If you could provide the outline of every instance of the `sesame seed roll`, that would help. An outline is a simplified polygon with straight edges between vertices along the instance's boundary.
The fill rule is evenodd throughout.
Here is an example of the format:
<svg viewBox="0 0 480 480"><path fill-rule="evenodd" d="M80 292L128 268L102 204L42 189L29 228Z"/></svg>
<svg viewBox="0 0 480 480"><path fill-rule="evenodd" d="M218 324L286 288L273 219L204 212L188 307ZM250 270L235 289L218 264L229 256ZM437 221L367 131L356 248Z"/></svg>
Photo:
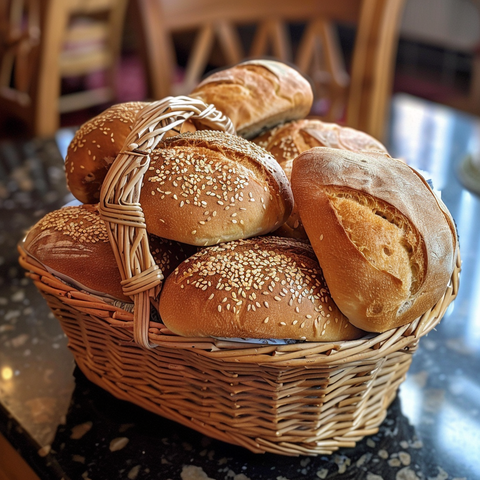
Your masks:
<svg viewBox="0 0 480 480"><path fill-rule="evenodd" d="M289 183L282 169L271 155L263 149L243 138L218 131L203 130L193 133L186 133L163 140L152 154L149 169L144 176L140 199L148 231L162 237L193 245L202 246L265 234L279 227L289 216L293 206L293 199Z"/></svg>
<svg viewBox="0 0 480 480"><path fill-rule="evenodd" d="M160 298L159 311L165 325L176 334L187 336L207 336L232 338L279 339L290 339L312 341L332 341L352 339L362 336L363 332L351 325L332 300L317 260L309 244L300 240L267 236L231 242L203 249L182 263L166 280Z"/></svg>
<svg viewBox="0 0 480 480"><path fill-rule="evenodd" d="M106 225L99 215L97 205L82 205L65 207L48 213L29 230L23 243L24 250L52 273L67 282L92 293L103 294L123 302L131 302L131 298L123 294L120 273L109 240ZM166 277L178 264L196 251L191 247L149 235L150 250L155 261Z"/></svg>
<svg viewBox="0 0 480 480"><path fill-rule="evenodd" d="M83 124L76 132L68 148L65 163L67 185L72 194L83 203L98 203L100 199L100 190L107 172L124 145L126 139L134 126L137 113L150 103L144 102L128 102L114 105L108 108L100 114ZM175 135L183 131L196 131L194 125L188 121L183 124L174 131L168 132L167 135Z"/></svg>

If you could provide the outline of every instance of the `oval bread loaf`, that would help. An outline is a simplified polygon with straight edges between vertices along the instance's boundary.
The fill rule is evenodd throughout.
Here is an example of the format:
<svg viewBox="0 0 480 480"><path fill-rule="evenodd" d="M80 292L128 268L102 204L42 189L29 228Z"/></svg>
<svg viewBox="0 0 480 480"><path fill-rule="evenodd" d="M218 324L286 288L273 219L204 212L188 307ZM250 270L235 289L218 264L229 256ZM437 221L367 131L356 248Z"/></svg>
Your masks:
<svg viewBox="0 0 480 480"><path fill-rule="evenodd" d="M238 135L248 138L253 138L262 131L283 122L303 118L309 114L313 101L313 92L310 83L294 68L282 62L271 60L262 59L246 61L227 69L216 72L206 78L191 92L190 96L199 98L208 104L213 104L219 110L229 117L236 129Z"/></svg>
<svg viewBox="0 0 480 480"><path fill-rule="evenodd" d="M159 313L166 326L173 332L183 336L264 339L289 339L313 341L332 341L358 338L365 333L350 324L331 299L316 258L310 246L304 241L274 237L262 237L235 241L203 249L182 263L165 281L160 298Z"/></svg>
<svg viewBox="0 0 480 480"><path fill-rule="evenodd" d="M380 332L412 322L435 305L445 292L455 265L457 244L455 225L447 209L420 175L403 162L381 154L360 154L338 149L317 147L301 154L293 161L292 188L302 222L321 266L332 296L338 306L354 325L366 331Z"/></svg>
<svg viewBox="0 0 480 480"><path fill-rule="evenodd" d="M277 228L288 218L293 206L293 198L289 182L280 166L268 152L249 141L235 135L213 130L201 130L194 133L186 133L161 141L151 156L150 166L144 177L140 200L145 217L147 231L158 236L197 246L204 246L268 233Z"/></svg>
<svg viewBox="0 0 480 480"><path fill-rule="evenodd" d="M65 207L51 212L46 215L29 230L23 245L25 251L41 263L54 274L71 284L79 284L83 290L107 295L124 302L131 302L131 298L123 294L121 283L121 278L113 252L111 248L106 227L98 212L97 206L91 205L82 205Z"/></svg>

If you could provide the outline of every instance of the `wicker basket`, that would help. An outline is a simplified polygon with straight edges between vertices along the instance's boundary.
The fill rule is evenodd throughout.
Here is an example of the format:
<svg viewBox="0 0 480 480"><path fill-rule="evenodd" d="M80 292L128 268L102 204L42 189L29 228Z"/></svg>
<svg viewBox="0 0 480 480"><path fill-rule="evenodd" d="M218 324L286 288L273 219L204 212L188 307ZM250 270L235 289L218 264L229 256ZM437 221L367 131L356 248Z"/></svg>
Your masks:
<svg viewBox="0 0 480 480"><path fill-rule="evenodd" d="M189 117L216 129L231 130L231 124L215 110L191 99L176 96L157 103L136 122L139 126L127 141L125 151L117 157L106 178L102 192L101 214L108 224L111 243L123 278L124 289L134 300L134 314L84 293L54 277L20 248L20 263L45 298L69 339L69 346L79 367L90 380L119 398L128 401L220 440L242 446L256 453L269 452L286 455L307 455L328 454L342 447L352 447L365 436L376 433L399 386L404 380L420 338L437 325L459 290L460 256L444 295L434 308L411 324L379 334L352 341L336 342L311 342L283 345L260 345L204 338L186 338L172 334L150 310L150 297L157 297L162 278L150 255L141 206L138 202L141 181L149 162L148 154L166 130Z"/></svg>

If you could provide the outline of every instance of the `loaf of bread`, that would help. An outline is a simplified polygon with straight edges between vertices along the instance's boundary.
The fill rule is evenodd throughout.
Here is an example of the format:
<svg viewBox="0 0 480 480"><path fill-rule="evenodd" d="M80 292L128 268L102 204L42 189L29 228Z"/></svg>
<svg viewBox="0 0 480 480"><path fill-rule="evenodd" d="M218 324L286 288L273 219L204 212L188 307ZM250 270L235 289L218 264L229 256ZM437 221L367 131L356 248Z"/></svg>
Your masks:
<svg viewBox="0 0 480 480"><path fill-rule="evenodd" d="M361 337L365 333L350 324L331 299L317 260L309 244L298 240L268 236L225 243L203 249L182 263L165 281L160 298L159 313L166 326L172 331L182 336L261 339L287 339L313 341L337 341Z"/></svg>
<svg viewBox="0 0 480 480"><path fill-rule="evenodd" d="M313 93L311 85L297 70L282 62L271 60L249 60L227 69L215 72L204 80L191 92L190 96L199 98L208 104L212 104L232 120L238 135L248 138L252 138L258 135L262 130L270 128L280 123L306 117L310 111L313 101Z"/></svg>
<svg viewBox="0 0 480 480"><path fill-rule="evenodd" d="M109 240L106 226L99 214L97 205L80 205L78 206L69 206L51 212L46 215L29 230L23 242L23 250L52 273L67 283L76 286L82 290L105 298L131 304L131 298L125 295L122 290L120 273ZM165 276L169 275L180 263L197 251L191 247L150 235L149 240L152 255Z"/></svg>
<svg viewBox="0 0 480 480"><path fill-rule="evenodd" d="M320 264L333 299L343 313L357 327L370 332L382 332L411 322L433 307L443 295L449 283L456 260L457 240L454 222L442 202L418 173L403 162L381 153L355 153L344 150L321 147L316 147L301 154L294 160L291 181L294 196L303 225Z"/></svg>
<svg viewBox="0 0 480 480"><path fill-rule="evenodd" d="M315 147L326 147L337 148L357 152L379 151L388 153L386 147L380 142L368 134L352 128L312 118L307 118L284 123L265 132L251 141L267 149L281 164L292 160L301 153Z"/></svg>
<svg viewBox="0 0 480 480"><path fill-rule="evenodd" d="M349 127L344 127L334 123L328 123L317 119L309 118L289 122L276 126L251 141L268 150L275 157L290 180L293 160L301 153L315 147L322 146L359 152L378 151L387 153L385 146L367 134ZM307 238L307 237L295 204L292 213L285 223L276 231L277 235L295 238Z"/></svg>
<svg viewBox="0 0 480 480"><path fill-rule="evenodd" d="M265 234L279 227L289 217L293 204L293 198L288 180L280 166L273 157L260 147L238 136L214 130L200 130L194 133L186 133L169 138L159 143L156 150L152 153L150 166L144 177L140 200L145 217L147 231L161 237L193 245L203 246Z"/></svg>
<svg viewBox="0 0 480 480"><path fill-rule="evenodd" d="M137 113L150 104L146 102L127 102L114 105L108 108L100 114L86 122L77 130L68 148L65 163L67 185L72 194L82 203L91 204L98 203L100 199L100 190L107 172L124 145L126 139L134 126ZM195 131L196 129L192 122L187 121L174 130L167 132L166 136L171 136L186 131Z"/></svg>

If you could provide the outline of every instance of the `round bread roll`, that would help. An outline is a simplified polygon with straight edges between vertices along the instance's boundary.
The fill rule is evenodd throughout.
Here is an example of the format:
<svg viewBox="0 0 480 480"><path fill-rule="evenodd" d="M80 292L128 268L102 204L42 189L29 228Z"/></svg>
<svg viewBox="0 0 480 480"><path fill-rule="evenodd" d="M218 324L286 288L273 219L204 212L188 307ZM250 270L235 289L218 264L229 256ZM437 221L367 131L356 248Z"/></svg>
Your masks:
<svg viewBox="0 0 480 480"><path fill-rule="evenodd" d="M149 169L145 174L140 199L145 218L147 231L158 236L197 246L204 246L268 233L279 227L290 215L293 204L293 198L288 180L280 166L271 155L253 143L238 136L212 130L203 130L193 133L187 133L169 138L159 143L152 155Z"/></svg>
<svg viewBox="0 0 480 480"><path fill-rule="evenodd" d="M99 215L97 205L82 205L78 206L69 206L49 213L30 229L23 242L23 249L52 273L71 285L75 285L87 292L128 303L132 302L131 298L125 295L122 290L120 273L109 240L106 225ZM178 264L195 252L191 246L186 246L150 235L149 238L150 248L155 261L165 276L170 274Z"/></svg>
<svg viewBox="0 0 480 480"><path fill-rule="evenodd" d="M411 322L433 307L445 292L455 266L457 245L455 225L447 209L421 176L403 162L381 153L360 154L338 149L317 147L301 154L294 160L291 183L302 222L321 266L333 299L341 310L356 327L372 332L382 332Z"/></svg>
<svg viewBox="0 0 480 480"><path fill-rule="evenodd" d="M296 70L288 65L278 61L270 60L249 60L227 69L215 72L204 80L191 92L190 96L199 98L208 104L212 104L230 118L239 135L246 138L253 138L263 130L269 128L286 121L303 118L309 114L313 101L313 92L310 83Z"/></svg>
<svg viewBox="0 0 480 480"><path fill-rule="evenodd" d="M350 324L331 299L317 260L310 246L304 241L275 237L263 237L236 241L203 249L182 263L166 280L160 297L159 312L163 322L173 332L181 336L262 339L288 339L312 341L335 341L359 338L364 333Z"/></svg>
<svg viewBox="0 0 480 480"><path fill-rule="evenodd" d="M382 144L366 133L347 127L343 127L334 123L329 123L314 119L301 119L280 125L266 132L253 140L253 142L263 147L273 155L283 168L290 181L293 161L299 154L312 148L320 146L343 149L358 152L379 151L387 153L386 149ZM298 209L295 204L291 216L275 233L282 236L297 238L307 238L301 219L298 213Z"/></svg>
<svg viewBox="0 0 480 480"><path fill-rule="evenodd" d="M91 204L99 202L101 187L107 172L124 145L125 141L132 129L138 112L150 103L146 102L127 102L110 106L102 113L83 124L76 132L68 148L65 163L67 185L72 194L82 203ZM187 121L175 130L169 131L166 135L176 135L184 131L195 131L196 129L192 122Z"/></svg>
<svg viewBox="0 0 480 480"><path fill-rule="evenodd" d="M292 160L301 153L315 147L324 147L337 148L357 152L381 151L388 154L386 147L370 135L352 128L341 126L337 124L324 122L317 119L301 119L280 125L251 140L266 149L282 164Z"/></svg>

